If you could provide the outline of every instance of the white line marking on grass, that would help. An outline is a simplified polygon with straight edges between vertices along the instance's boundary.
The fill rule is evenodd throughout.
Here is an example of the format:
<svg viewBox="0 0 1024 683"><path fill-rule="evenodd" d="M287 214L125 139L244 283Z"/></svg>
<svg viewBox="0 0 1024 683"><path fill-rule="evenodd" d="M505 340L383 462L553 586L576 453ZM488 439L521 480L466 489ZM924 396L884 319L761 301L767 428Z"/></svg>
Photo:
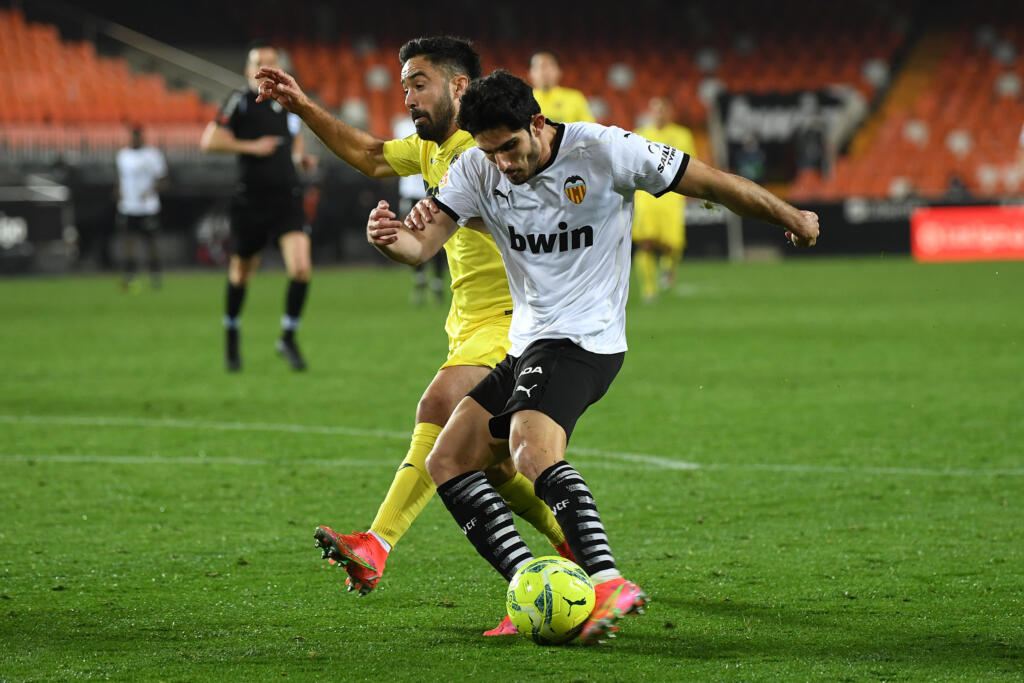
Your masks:
<svg viewBox="0 0 1024 683"><path fill-rule="evenodd" d="M324 426L272 423L248 422L224 422L204 421L170 418L145 418L66 416L26 416L0 415L0 423L13 424L50 424L80 426L121 427L154 427L228 431L260 431L334 435L359 436L408 440L412 433L386 430L375 430L335 426Z"/></svg>
<svg viewBox="0 0 1024 683"><path fill-rule="evenodd" d="M734 464L722 463L701 464L656 455L602 450L570 446L568 452L572 454L615 461L618 466L640 466L645 469L686 471L701 470L718 470L844 474L863 473L898 476L912 475L925 476L1024 476L1024 468L996 469L949 469L882 467L857 467L797 464L745 463ZM203 421L171 418L141 418L98 416L72 416L0 415L0 424L46 424L75 426L161 428L249 432L253 431L352 436L408 441L411 433L391 430L376 430L339 426L326 426L280 423ZM75 454L30 455L20 454L0 454L0 458L18 460L48 460L61 462L136 463L145 464L235 464L245 466L285 465L360 466L395 466L391 461L341 458L319 459L269 459L210 456L126 456ZM589 463L590 466L612 467L612 463Z"/></svg>

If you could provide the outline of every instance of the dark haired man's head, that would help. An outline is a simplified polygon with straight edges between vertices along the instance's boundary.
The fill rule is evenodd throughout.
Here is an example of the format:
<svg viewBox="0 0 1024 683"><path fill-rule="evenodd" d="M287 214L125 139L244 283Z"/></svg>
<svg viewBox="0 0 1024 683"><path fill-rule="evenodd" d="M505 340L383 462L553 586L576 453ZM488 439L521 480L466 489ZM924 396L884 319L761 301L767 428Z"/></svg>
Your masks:
<svg viewBox="0 0 1024 683"><path fill-rule="evenodd" d="M143 129L138 125L133 125L131 129L131 147L138 150L144 146L144 138Z"/></svg>
<svg viewBox="0 0 1024 683"><path fill-rule="evenodd" d="M540 136L545 126L545 119L529 85L506 71L500 70L471 84L462 98L458 120L459 126L474 136L478 146L485 154L512 183L521 184L535 175L545 152Z"/></svg>
<svg viewBox="0 0 1024 683"><path fill-rule="evenodd" d="M244 72L251 89L255 91L259 89L259 79L255 79L255 75L261 67L265 66L281 68L281 56L278 48L263 41L256 41L250 44Z"/></svg>
<svg viewBox="0 0 1024 683"><path fill-rule="evenodd" d="M470 83L481 75L480 59L469 41L448 36L415 38L404 45L399 52L399 58L402 63L402 83L406 96L406 103L418 134L423 139L441 143L456 131L457 101Z"/></svg>
<svg viewBox="0 0 1024 683"><path fill-rule="evenodd" d="M503 127L511 131L522 129L529 129L533 117L541 112L539 105L533 96L533 90L527 83L504 70L499 70L470 85L463 97L458 118L459 127L475 136L481 131Z"/></svg>

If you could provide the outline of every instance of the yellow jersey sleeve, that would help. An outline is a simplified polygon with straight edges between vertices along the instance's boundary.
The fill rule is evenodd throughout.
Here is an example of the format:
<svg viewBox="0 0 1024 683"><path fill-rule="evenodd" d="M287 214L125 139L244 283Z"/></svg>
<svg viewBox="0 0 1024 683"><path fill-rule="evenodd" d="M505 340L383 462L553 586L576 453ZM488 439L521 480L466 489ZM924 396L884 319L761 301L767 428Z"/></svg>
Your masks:
<svg viewBox="0 0 1024 683"><path fill-rule="evenodd" d="M421 173L421 148L424 143L418 135L414 134L405 138L386 141L383 146L383 154L385 158L398 175L403 177L415 175Z"/></svg>

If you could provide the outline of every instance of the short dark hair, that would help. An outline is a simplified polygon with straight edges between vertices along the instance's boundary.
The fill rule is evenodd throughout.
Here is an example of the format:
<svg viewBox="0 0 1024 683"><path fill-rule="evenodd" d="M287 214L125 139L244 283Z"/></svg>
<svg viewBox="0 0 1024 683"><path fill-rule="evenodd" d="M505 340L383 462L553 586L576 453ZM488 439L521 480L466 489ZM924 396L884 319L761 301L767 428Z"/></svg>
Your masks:
<svg viewBox="0 0 1024 683"><path fill-rule="evenodd" d="M524 81L504 70L499 70L471 84L461 98L459 113L457 119L459 127L474 136L483 131L504 127L511 131L529 128L533 117L542 110L534 97L532 88Z"/></svg>
<svg viewBox="0 0 1024 683"><path fill-rule="evenodd" d="M413 57L422 56L427 58L433 65L445 71L450 78L459 75L465 75L472 81L478 79L482 72L479 55L473 48L471 41L451 36L418 37L405 43L399 50L399 60L403 64Z"/></svg>

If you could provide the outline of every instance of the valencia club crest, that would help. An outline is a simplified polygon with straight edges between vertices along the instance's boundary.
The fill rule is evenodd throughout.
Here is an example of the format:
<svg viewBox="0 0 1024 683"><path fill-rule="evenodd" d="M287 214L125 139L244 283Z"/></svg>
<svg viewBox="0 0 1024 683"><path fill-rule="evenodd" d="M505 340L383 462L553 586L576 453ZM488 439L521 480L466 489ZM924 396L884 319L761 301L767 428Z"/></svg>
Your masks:
<svg viewBox="0 0 1024 683"><path fill-rule="evenodd" d="M580 204L584 200L586 193L586 184L582 177L574 175L567 178L564 182L564 191L569 200L576 204Z"/></svg>

